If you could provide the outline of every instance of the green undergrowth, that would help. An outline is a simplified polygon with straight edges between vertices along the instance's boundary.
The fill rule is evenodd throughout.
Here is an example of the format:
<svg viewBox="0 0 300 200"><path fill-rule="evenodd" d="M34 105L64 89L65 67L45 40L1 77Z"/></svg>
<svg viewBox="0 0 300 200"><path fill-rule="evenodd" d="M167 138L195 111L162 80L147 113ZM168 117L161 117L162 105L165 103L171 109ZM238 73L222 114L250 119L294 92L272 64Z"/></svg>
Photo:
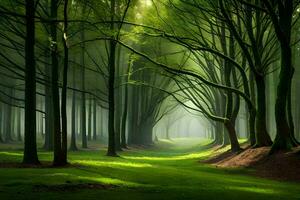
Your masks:
<svg viewBox="0 0 300 200"><path fill-rule="evenodd" d="M180 139L162 140L153 146L145 148L136 147L119 153L120 157L105 157L105 147L94 148L75 152L69 152L69 159L71 166L64 168L50 168L52 166L36 168L21 168L11 167L7 164L0 168L0 199L103 199L107 200L114 199L152 199L179 199L183 200L190 199L216 200L220 199L225 200L246 199L257 200L275 199L300 200L300 184L275 181L250 176L247 169L221 169L199 162L215 154L226 151L228 147L217 150L211 148L210 141L197 138L188 139L182 138ZM12 149L0 148L0 163L12 163L21 162L22 158L22 151L18 148ZM39 158L44 163L52 162L52 152L39 151ZM91 188L83 187L84 184L107 185L113 187ZM61 190L53 190L54 186L59 186Z"/></svg>

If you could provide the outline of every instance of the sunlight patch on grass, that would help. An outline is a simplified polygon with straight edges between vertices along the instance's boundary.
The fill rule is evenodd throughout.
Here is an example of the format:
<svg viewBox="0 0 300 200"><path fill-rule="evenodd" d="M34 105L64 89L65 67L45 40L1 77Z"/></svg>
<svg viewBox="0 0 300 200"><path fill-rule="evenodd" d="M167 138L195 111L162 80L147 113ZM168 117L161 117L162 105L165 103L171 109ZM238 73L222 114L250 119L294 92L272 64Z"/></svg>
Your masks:
<svg viewBox="0 0 300 200"><path fill-rule="evenodd" d="M264 188L252 187L246 186L248 187L240 187L236 186L234 187L230 187L230 189L235 190L243 191L248 192L260 193L265 194L277 194L280 192L273 190L275 189L268 189Z"/></svg>
<svg viewBox="0 0 300 200"><path fill-rule="evenodd" d="M23 156L23 153L7 152L0 152L0 157L2 155L15 156Z"/></svg>
<svg viewBox="0 0 300 200"><path fill-rule="evenodd" d="M108 167L121 167L138 168L148 168L153 166L150 164L141 163L125 162L121 162L113 161L115 162L102 161L84 160L78 160L74 162L77 164L99 167L107 166Z"/></svg>
<svg viewBox="0 0 300 200"><path fill-rule="evenodd" d="M78 176L78 179L88 182L95 182L105 184L110 184L114 185L125 186L135 187L146 186L143 184L141 184L129 181L126 181L118 179L105 177L94 177ZM151 186L150 184L149 186Z"/></svg>
<svg viewBox="0 0 300 200"><path fill-rule="evenodd" d="M159 142L155 145L158 147L164 148L175 149L188 149L192 147L198 146L198 147L207 145L212 142L211 141L211 140L206 139L197 137L195 138L181 138L163 139L159 139ZM171 148L170 147L171 145Z"/></svg>
<svg viewBox="0 0 300 200"><path fill-rule="evenodd" d="M211 151L203 151L205 152L194 153L182 155L174 156L161 157L149 156L123 156L124 158L134 160L150 160L157 161L161 160L164 161L181 160L194 159L209 156L211 153Z"/></svg>
<svg viewBox="0 0 300 200"><path fill-rule="evenodd" d="M123 156L123 158L131 160L138 160L161 161L168 161L185 160L200 159L213 156L216 154L218 154L229 150L230 148L230 146L229 146L218 149L215 149L199 150L199 152L193 152L188 154L184 154L172 156Z"/></svg>
<svg viewBox="0 0 300 200"><path fill-rule="evenodd" d="M46 176L51 177L57 176L65 179L61 179L63 180L67 179L66 178L74 183L78 182L83 183L85 182L90 183L92 182L97 183L107 184L123 186L137 187L141 186L141 184L129 181L127 181L115 178L104 177L99 174L99 175L90 176L90 174L84 175L80 175L65 173L54 173L52 174L46 174L42 176ZM49 185L49 182L48 183Z"/></svg>
<svg viewBox="0 0 300 200"><path fill-rule="evenodd" d="M162 143L171 144L175 144L175 140L178 140L176 139L159 139L159 142Z"/></svg>
<svg viewBox="0 0 300 200"><path fill-rule="evenodd" d="M41 176L62 176L64 177L69 176L74 176L74 175L67 173L53 173L49 174L45 174Z"/></svg>

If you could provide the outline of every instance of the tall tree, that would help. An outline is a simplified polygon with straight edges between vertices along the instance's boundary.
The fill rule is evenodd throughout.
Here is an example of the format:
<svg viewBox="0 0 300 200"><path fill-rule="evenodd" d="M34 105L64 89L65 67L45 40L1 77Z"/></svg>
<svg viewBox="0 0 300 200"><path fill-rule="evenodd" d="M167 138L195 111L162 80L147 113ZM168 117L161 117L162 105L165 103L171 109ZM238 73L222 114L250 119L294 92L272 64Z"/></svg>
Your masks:
<svg viewBox="0 0 300 200"><path fill-rule="evenodd" d="M76 94L75 89L72 94L72 100L71 117L71 121L72 119L71 126L71 135L70 150L75 151L79 149L77 149L76 140L76 136L77 130L76 126L77 122L76 109ZM73 70L73 87L75 88L76 83L75 68Z"/></svg>
<svg viewBox="0 0 300 200"><path fill-rule="evenodd" d="M97 101L94 97L93 104L93 140L95 140L96 142L97 138Z"/></svg>
<svg viewBox="0 0 300 200"><path fill-rule="evenodd" d="M109 106L108 121L108 135L109 137L108 142L108 146L107 155L110 156L115 156L117 155L115 145L115 127L114 129L115 123L115 100L114 95L115 75L115 69L116 59L115 61L116 53L116 48L117 42L114 40L116 39L114 35L115 27L114 21L115 19L115 10L116 4L115 0L111 0L110 4L111 14L110 12L111 17L110 30L112 35L110 40L109 43L109 50L108 65L109 69L108 88L108 102Z"/></svg>
<svg viewBox="0 0 300 200"><path fill-rule="evenodd" d="M67 91L68 77L69 59L68 38L68 0L64 0L64 9L63 13L64 13L63 34L62 39L64 50L64 57L63 78L63 82L61 94L61 118L62 126L61 130L62 140L61 146L62 152L61 165L63 165L67 164L67 113Z"/></svg>
<svg viewBox="0 0 300 200"><path fill-rule="evenodd" d="M88 109L88 121L87 119L88 123L88 141L91 141L92 139L92 98L91 94L89 98Z"/></svg>
<svg viewBox="0 0 300 200"><path fill-rule="evenodd" d="M35 0L25 0L26 16L26 27L25 50L25 122L24 145L24 149L23 164L39 164L37 153L36 136L36 79L35 56L34 48L35 44Z"/></svg>
<svg viewBox="0 0 300 200"><path fill-rule="evenodd" d="M275 33L280 45L281 57L280 69L279 82L277 88L277 94L275 106L275 110L276 130L277 128L276 136L271 152L278 150L282 150L290 149L297 144L293 135L293 120L289 114L291 107L287 105L290 99L292 80L294 72L294 68L292 64L291 34L292 30L293 13L296 5L300 2L293 0L278 0L274 1L266 0L261 2L265 6L274 26Z"/></svg>
<svg viewBox="0 0 300 200"><path fill-rule="evenodd" d="M52 102L54 130L54 154L53 165L62 165L63 161L62 148L61 143L62 145L61 124L60 103L59 87L58 83L59 79L58 53L57 34L57 24L56 20L58 16L58 0L51 0L51 19L55 20L53 21L52 21L50 29L51 35L51 45L50 50L51 48L52 80Z"/></svg>
<svg viewBox="0 0 300 200"><path fill-rule="evenodd" d="M82 148L87 148L87 144L86 127L86 102L85 83L85 40L85 26L84 22L81 22L80 25L81 32L80 32L81 48L80 64L82 69L81 74L82 87L81 98L81 128L82 144ZM84 3L82 6L82 16L85 16L86 9L86 5Z"/></svg>

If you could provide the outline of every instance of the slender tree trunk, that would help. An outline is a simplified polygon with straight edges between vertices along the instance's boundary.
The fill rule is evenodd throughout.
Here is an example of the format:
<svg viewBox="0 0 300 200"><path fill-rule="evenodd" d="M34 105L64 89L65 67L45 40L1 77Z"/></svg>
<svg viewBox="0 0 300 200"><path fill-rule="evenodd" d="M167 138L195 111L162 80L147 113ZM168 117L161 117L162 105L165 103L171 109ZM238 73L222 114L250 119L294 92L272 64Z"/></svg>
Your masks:
<svg viewBox="0 0 300 200"><path fill-rule="evenodd" d="M75 151L79 149L77 149L76 140L76 131L77 133L76 124L77 119L76 116L76 93L77 92L73 91L72 100L72 109L71 113L72 117L72 121L71 130L72 128L71 135L71 139L70 148L68 148L72 151ZM73 86L75 86L75 71L74 69L73 76Z"/></svg>
<svg viewBox="0 0 300 200"><path fill-rule="evenodd" d="M267 101L266 105L267 109L266 111L267 125L267 129L269 134L272 140L273 125L272 122L272 117L274 113L272 110L272 106L273 104L272 99L273 101L272 92L272 84L273 86L274 82L272 82L272 79L271 75L269 76L265 76L266 78L266 98L267 96L266 103Z"/></svg>
<svg viewBox="0 0 300 200"><path fill-rule="evenodd" d="M130 87L128 84L128 101L127 108L128 106L127 122L128 120L127 125L127 144L129 145L133 143L133 107L131 101L132 103L134 99L133 98L133 91L134 89L132 85Z"/></svg>
<svg viewBox="0 0 300 200"><path fill-rule="evenodd" d="M108 97L109 107L108 126L108 150L107 155L112 156L116 156L115 139L115 134L114 125L115 127L114 118L114 111L115 113L114 105L115 107L114 98L114 90L115 70L115 58L116 42L114 41L110 41L110 47L109 66L109 93Z"/></svg>
<svg viewBox="0 0 300 200"><path fill-rule="evenodd" d="M25 128L24 145L23 164L39 164L38 156L37 156L36 133L36 81L35 55L34 51L35 39L35 22L34 18L35 12L35 5L34 0L25 0L26 14L26 27L25 50Z"/></svg>
<svg viewBox="0 0 300 200"><path fill-rule="evenodd" d="M0 143L4 143L4 140L2 135L3 133L3 103L0 102Z"/></svg>
<svg viewBox="0 0 300 200"><path fill-rule="evenodd" d="M290 85L288 93L287 102L288 100L287 105L288 122L290 129L290 133L292 141L293 139L293 143L294 145L298 145L300 144L297 140L295 136L295 127L293 118L292 107L292 80L294 73L294 69L293 67L291 74L290 83L289 83Z"/></svg>
<svg viewBox="0 0 300 200"><path fill-rule="evenodd" d="M292 148L293 144L293 142L287 117L287 104L288 92L290 87L289 84L291 63L290 62L291 51L289 47L287 46L283 46L281 54L282 59L281 64L282 65L280 75L280 80L277 89L277 97L275 107L275 115L277 132L275 140L272 149L273 151L279 149L284 149L286 150Z"/></svg>
<svg viewBox="0 0 300 200"><path fill-rule="evenodd" d="M52 68L49 64L49 58L50 56L49 49L46 49L44 54L46 59L45 62L45 82L46 80L45 89L45 136L44 149L48 151L52 151L53 149L53 140L54 136L53 135L54 131L53 124L52 97Z"/></svg>
<svg viewBox="0 0 300 200"><path fill-rule="evenodd" d="M249 111L249 118L250 140L250 145L253 146L255 145L256 141L255 127L256 113L256 109L254 108L250 109L248 109ZM250 70L249 80L251 101L252 101L255 106L256 104L256 99L255 86L253 73Z"/></svg>
<svg viewBox="0 0 300 200"><path fill-rule="evenodd" d="M265 83L264 76L262 76L256 75L255 80L256 80L257 94L257 104L256 123L256 142L255 147L269 146L272 145L272 141L267 131L267 127L266 126L267 122L266 117L266 102Z"/></svg>
<svg viewBox="0 0 300 200"><path fill-rule="evenodd" d="M89 99L88 110L88 141L91 141L92 139L92 100L91 95Z"/></svg>
<svg viewBox="0 0 300 200"><path fill-rule="evenodd" d="M40 133L42 138L44 139L45 135L44 134L44 114L41 113L40 116Z"/></svg>
<svg viewBox="0 0 300 200"><path fill-rule="evenodd" d="M13 141L12 136L12 125L13 127L12 120L13 122L12 117L12 107L10 105L6 105L6 113L5 122L6 120L5 124L6 124L4 131L5 131L5 143L9 143L9 142ZM9 91L10 89L9 95L13 94L12 93L10 88Z"/></svg>
<svg viewBox="0 0 300 200"><path fill-rule="evenodd" d="M85 97L85 92L80 93L82 94L81 103L81 128L82 144L82 148L87 148L87 144L86 127L86 108L85 104L86 106Z"/></svg>
<svg viewBox="0 0 300 200"><path fill-rule="evenodd" d="M216 124L215 137L214 144L218 145L222 145L223 143L223 124L219 122L215 122ZM222 105L221 106L223 100L222 100L220 95L219 93L215 94L216 104L216 111L217 115L222 116L223 116L222 110L222 108L223 110Z"/></svg>
<svg viewBox="0 0 300 200"><path fill-rule="evenodd" d="M16 109L12 106L9 106L10 114L10 123L9 121L10 127L10 132L9 137L10 135L10 141L14 141L16 130L16 111L15 113ZM10 95L14 96L13 88L11 88L10 93Z"/></svg>
<svg viewBox="0 0 300 200"><path fill-rule="evenodd" d="M18 141L22 141L22 137L21 132L22 128L21 130L22 122L21 120L22 114L21 108L19 108L17 109L18 113L17 118L18 116L17 125L18 129L17 130L17 139Z"/></svg>
<svg viewBox="0 0 300 200"><path fill-rule="evenodd" d="M101 114L100 123L100 138L103 139L104 135L104 130L105 124L104 120L105 116L104 110L102 107L100 113Z"/></svg>
<svg viewBox="0 0 300 200"><path fill-rule="evenodd" d="M125 86L124 102L124 106L122 118L121 125L121 147L123 148L127 148L126 135L126 126L127 120L128 104L128 83ZM129 78L130 69L130 65L129 63L127 73L127 78L128 76ZM128 82L128 78L127 79Z"/></svg>
<svg viewBox="0 0 300 200"><path fill-rule="evenodd" d="M237 152L241 150L239 143L236 136L236 132L234 127L230 121L226 121L224 124L226 128L230 139L231 151L233 152Z"/></svg>
<svg viewBox="0 0 300 200"><path fill-rule="evenodd" d="M93 108L93 140L96 141L97 139L97 103L96 99L94 99Z"/></svg>
<svg viewBox="0 0 300 200"><path fill-rule="evenodd" d="M57 26L56 22L52 22L50 30L51 32L51 49L52 71L52 100L53 112L54 134L54 154L53 165L61 165L62 161L61 131L60 114L60 103L58 79L58 75L59 71L58 66L58 57L57 36ZM57 17L58 1L56 0L51 0L51 17L52 19L56 19Z"/></svg>
<svg viewBox="0 0 300 200"><path fill-rule="evenodd" d="M54 131L53 126L52 105L52 90L51 85L52 87L51 77L52 71L50 63L50 48L46 48L44 52L45 61L44 59L45 65L44 64L45 69L45 73L44 77L45 81L46 82L44 86L45 96L45 102L44 106L45 112L45 139L43 148L48 151L52 151L53 149L53 140L54 136L53 135ZM50 1L46 0L44 2L45 4L44 9L48 16L50 16L49 9L49 2ZM49 24L46 24L47 28L49 28ZM49 35L46 36L48 37L44 39L48 39Z"/></svg>
<svg viewBox="0 0 300 200"><path fill-rule="evenodd" d="M62 159L60 164L62 165L66 165L67 163L67 92L68 74L69 60L69 56L68 43L67 45L68 39L68 0L64 0L64 15L63 34L62 39L64 50L64 57L63 78L63 84L61 94L61 113L62 131L61 136L62 134L62 139L61 148L62 152L61 159Z"/></svg>
<svg viewBox="0 0 300 200"><path fill-rule="evenodd" d="M121 115L122 107L122 90L120 87L116 88L114 92L115 94L115 141L116 150L118 151L122 151L121 144L121 121L122 113ZM117 49L116 47L116 62L117 64L115 73L117 77L115 81L115 84L119 85L121 84L120 75L120 71L121 61L120 63L121 57L121 48L120 45ZM118 8L116 12L118 12L119 8L119 6L116 7Z"/></svg>
<svg viewBox="0 0 300 200"><path fill-rule="evenodd" d="M81 117L81 112L80 108L81 104L77 103L75 105L75 115L76 113L75 118L76 119L75 123L76 137L79 137L77 138L81 137L80 129ZM75 97L76 98L75 102L79 102L77 100L79 99Z"/></svg>
<svg viewBox="0 0 300 200"><path fill-rule="evenodd" d="M240 108L240 99L239 95L234 95L233 101L234 100L232 113L231 118L231 122L234 127L236 127L236 122ZM236 71L234 68L232 70L233 84L237 89L239 85L238 80L236 73ZM239 130L238 128L237 130ZM237 136L238 138L238 135Z"/></svg>
<svg viewBox="0 0 300 200"><path fill-rule="evenodd" d="M224 144L229 136L229 138L231 146L231 151L235 152L240 150L240 148L237 137L235 129L235 116L233 116L233 96L231 92L227 92L226 95L226 118L229 119L229 122L225 121L224 125L226 128L228 135L226 134L224 134ZM231 76L232 70L232 69L230 65L226 62L225 63L225 81L226 85L230 87L231 85L230 74ZM231 48L233 48L233 41L231 41L231 45L230 43Z"/></svg>
<svg viewBox="0 0 300 200"><path fill-rule="evenodd" d="M81 128L82 144L82 148L87 148L87 144L86 127L86 103L85 84L85 42L84 44L85 38L85 34L84 29L85 31L84 23L81 23L81 34L80 38L83 43L81 45L81 53L80 64L82 68L81 77L82 84L81 103ZM83 5L82 11L82 15L84 16L86 8L85 9L85 5Z"/></svg>
<svg viewBox="0 0 300 200"><path fill-rule="evenodd" d="M109 41L110 48L109 53L109 68L108 89L108 102L109 106L108 127L108 146L107 155L110 156L117 156L116 152L115 141L115 128L114 130L115 122L115 118L114 114L115 110L114 88L115 80L115 67L116 47L117 44L115 40L114 36L112 36L112 40ZM111 0L111 19L110 30L113 32L115 30L114 25L115 5L115 0Z"/></svg>

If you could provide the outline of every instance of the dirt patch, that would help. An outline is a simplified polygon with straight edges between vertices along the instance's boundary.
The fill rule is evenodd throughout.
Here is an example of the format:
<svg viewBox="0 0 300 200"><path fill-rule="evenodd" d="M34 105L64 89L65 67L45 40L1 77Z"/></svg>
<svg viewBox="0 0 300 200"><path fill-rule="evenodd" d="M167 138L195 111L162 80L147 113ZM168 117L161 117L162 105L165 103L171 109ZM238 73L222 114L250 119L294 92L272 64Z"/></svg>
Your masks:
<svg viewBox="0 0 300 200"><path fill-rule="evenodd" d="M252 149L248 147L247 148L239 153L233 153L229 151L222 153L211 158L203 162L216 165L220 167L246 167L251 166L265 158L268 154L270 148L269 147L265 147L253 149Z"/></svg>
<svg viewBox="0 0 300 200"><path fill-rule="evenodd" d="M206 163L211 164L217 167L230 168L246 168L255 169L251 173L257 176L267 178L278 180L295 181L300 183L300 160L299 151L300 147L296 148L289 152L279 152L272 155L268 155L271 147L251 148L247 148L238 154L236 153L226 152L215 156L202 162Z"/></svg>
<svg viewBox="0 0 300 200"><path fill-rule="evenodd" d="M51 185L34 185L33 187L33 191L36 192L65 192L76 191L84 189L94 189L105 190L112 189L117 187L116 185L106 184L87 183L74 184L70 183L69 184Z"/></svg>
<svg viewBox="0 0 300 200"><path fill-rule="evenodd" d="M280 152L276 154L269 156L266 157L255 165L253 167L256 169L255 174L262 177L272 178L273 179L280 180L295 181L300 182L300 158L299 154L295 153L295 151L291 151L293 152Z"/></svg>

